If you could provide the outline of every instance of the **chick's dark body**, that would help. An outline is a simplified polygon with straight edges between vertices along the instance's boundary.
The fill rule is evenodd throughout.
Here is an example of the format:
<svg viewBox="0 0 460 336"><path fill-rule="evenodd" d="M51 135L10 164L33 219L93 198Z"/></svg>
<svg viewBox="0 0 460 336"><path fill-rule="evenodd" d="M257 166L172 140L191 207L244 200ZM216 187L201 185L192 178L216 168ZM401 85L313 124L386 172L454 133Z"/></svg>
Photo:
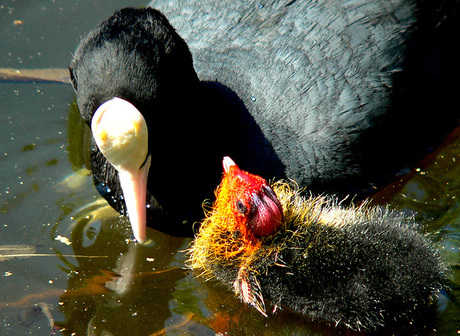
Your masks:
<svg viewBox="0 0 460 336"><path fill-rule="evenodd" d="M371 218L356 218L344 225L336 225L326 224L322 221L312 222L308 220L295 226L287 226L273 237L264 240L259 250L250 258L251 262L246 265L215 263L209 266L216 277L233 289L241 274L241 268L246 273L247 282L250 286L250 293L260 293L263 298L266 311L269 315L280 309L288 308L313 320L323 320L333 326L344 325L355 330L372 330L401 323L405 325L414 321L424 312L429 310L437 293L441 288L446 272L446 267L434 245L425 237L417 232L411 219L385 209L373 209Z"/></svg>
<svg viewBox="0 0 460 336"><path fill-rule="evenodd" d="M295 245L282 250L279 257L289 266L285 268L275 266L269 267L270 276L264 276L264 266L260 270L260 280L262 291L271 301L282 306L287 306L314 319L320 319L349 326L354 329L372 329L378 326L391 323L395 315L400 319L399 312L415 317L419 305L427 304L434 290L438 288L441 280L442 268L437 269L438 279L427 278L425 273L431 273L433 266L440 267L437 258L433 258L432 250L419 247L427 243L408 229L404 234L412 239L404 238L404 246L397 236L401 234L401 230L395 231L390 228L370 227L366 224L359 232L331 232L330 241L320 243L313 249L310 245L311 241L300 241ZM381 236L384 230L388 230L385 234L386 238ZM362 241L367 234L369 241ZM397 261L399 265L392 264Z"/></svg>

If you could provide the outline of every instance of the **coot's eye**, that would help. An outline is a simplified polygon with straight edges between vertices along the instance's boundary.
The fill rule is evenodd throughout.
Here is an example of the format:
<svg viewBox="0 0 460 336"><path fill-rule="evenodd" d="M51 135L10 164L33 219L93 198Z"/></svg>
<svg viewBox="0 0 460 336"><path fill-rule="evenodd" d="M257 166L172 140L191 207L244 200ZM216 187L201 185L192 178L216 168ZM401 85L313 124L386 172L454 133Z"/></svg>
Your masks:
<svg viewBox="0 0 460 336"><path fill-rule="evenodd" d="M236 203L236 207L239 212L243 214L245 214L247 210L247 208L245 204L240 200L237 200Z"/></svg>

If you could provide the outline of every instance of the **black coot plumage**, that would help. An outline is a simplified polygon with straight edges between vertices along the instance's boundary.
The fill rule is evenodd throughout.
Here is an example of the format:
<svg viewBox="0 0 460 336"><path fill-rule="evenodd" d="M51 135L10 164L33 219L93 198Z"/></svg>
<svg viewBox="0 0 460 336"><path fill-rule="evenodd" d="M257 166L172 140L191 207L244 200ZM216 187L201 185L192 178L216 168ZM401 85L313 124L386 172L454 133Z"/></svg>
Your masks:
<svg viewBox="0 0 460 336"><path fill-rule="evenodd" d="M123 98L136 107L144 117L148 128L148 153L152 154L147 187L148 218L156 217L155 225L162 230L177 233L190 230L191 225L171 225L201 218L201 200L212 197L213 187L219 182L219 158L230 154L246 169L267 178L292 178L301 186L308 185L311 190L341 193L368 191L417 159L445 132L456 124L458 116L441 105L433 119L433 101L443 104L445 96L432 98L429 83L436 83L436 94L447 88L433 74L446 74L434 65L427 70L425 62L436 45L419 44L418 36L427 31L419 28L420 17L412 1L299 1L273 2L215 1L190 1L155 1L150 4L159 9L169 18L188 45L178 35L163 14L153 9L124 9L117 12L81 41L70 67L71 79L77 93L77 101L83 117L88 123L99 106L115 97ZM125 210L118 174L95 143L92 153L94 179L111 205L121 211ZM141 156L139 165L149 160Z"/></svg>
<svg viewBox="0 0 460 336"><path fill-rule="evenodd" d="M179 184L182 169L194 176L198 176L195 166L187 159L190 154L204 150L204 141L192 126L205 117L190 109L199 81L193 69L191 56L185 44L162 14L152 9L123 9L104 22L81 41L69 68L71 80L77 95L77 101L82 117L92 129L93 137L91 160L94 181L99 191L117 211L125 213L127 209L125 199L131 196L133 205L128 211L136 238L140 241L145 240L145 216L149 220L156 218L155 223L164 231L179 234L192 234L191 225L177 225L172 229L162 218L168 218L168 209L177 210L181 218L192 218L189 213L180 213L181 204L196 199L196 212L200 212L200 205L206 194L199 192L198 181L191 179L187 187ZM135 140L136 145L124 148L121 156L122 161L115 164L106 158L116 150L102 150L100 143L107 139L107 135L113 135L110 144L116 148L117 139L128 139L128 134L140 125L148 125L148 136ZM126 187L122 188L118 166L122 167L134 160L136 164L135 171L127 176ZM122 116L126 110L131 110L134 119L137 113L143 116L137 121ZM105 119L109 122L121 110L121 118L111 124L99 123ZM147 190L155 190L155 194L147 192L146 201L135 196L144 196ZM167 197L174 192L175 200ZM194 190L194 197L190 196L190 190ZM150 153L154 154L153 160L149 159ZM108 128L118 128L115 132ZM145 182L147 172L150 177ZM98 123L100 130L96 131Z"/></svg>

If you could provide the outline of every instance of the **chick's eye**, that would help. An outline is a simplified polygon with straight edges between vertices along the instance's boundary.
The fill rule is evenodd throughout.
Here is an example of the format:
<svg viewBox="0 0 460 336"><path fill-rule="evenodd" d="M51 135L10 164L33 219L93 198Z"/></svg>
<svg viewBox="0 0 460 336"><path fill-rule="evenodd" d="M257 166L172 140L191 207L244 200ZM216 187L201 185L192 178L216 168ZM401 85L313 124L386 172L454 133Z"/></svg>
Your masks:
<svg viewBox="0 0 460 336"><path fill-rule="evenodd" d="M243 214L245 214L247 210L247 208L245 204L240 200L237 200L236 203L236 207L239 212Z"/></svg>

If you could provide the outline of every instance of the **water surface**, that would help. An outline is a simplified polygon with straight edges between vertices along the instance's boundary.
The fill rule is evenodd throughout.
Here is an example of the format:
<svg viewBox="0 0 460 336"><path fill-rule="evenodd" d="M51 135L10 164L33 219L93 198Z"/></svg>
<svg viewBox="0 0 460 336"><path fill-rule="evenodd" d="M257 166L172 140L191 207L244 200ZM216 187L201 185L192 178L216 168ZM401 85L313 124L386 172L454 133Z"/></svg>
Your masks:
<svg viewBox="0 0 460 336"><path fill-rule="evenodd" d="M0 81L0 255L0 305L0 335L51 335L50 318L54 321L56 334L71 335L183 335L213 335L218 332L234 335L337 335L345 332L302 320L283 311L267 319L253 309L246 307L216 283L202 281L184 268L184 251L191 240L173 237L148 229L148 236L152 241L149 246L139 246L129 242L130 230L128 222L105 204L93 186L88 169L88 130L81 120L74 101L74 92L69 84L35 81L11 81ZM66 68L80 37L115 10L126 5L126 1L3 1L0 7L0 68L29 69ZM393 207L409 213L415 213L423 228L442 247L448 261L453 264L452 281L459 283L460 205L460 140L454 136L450 142L412 173L406 184L389 187L392 195L382 197ZM452 289L441 295L435 321L418 333L430 335L456 335L460 329L459 290ZM145 1L130 1L128 5L143 6Z"/></svg>

